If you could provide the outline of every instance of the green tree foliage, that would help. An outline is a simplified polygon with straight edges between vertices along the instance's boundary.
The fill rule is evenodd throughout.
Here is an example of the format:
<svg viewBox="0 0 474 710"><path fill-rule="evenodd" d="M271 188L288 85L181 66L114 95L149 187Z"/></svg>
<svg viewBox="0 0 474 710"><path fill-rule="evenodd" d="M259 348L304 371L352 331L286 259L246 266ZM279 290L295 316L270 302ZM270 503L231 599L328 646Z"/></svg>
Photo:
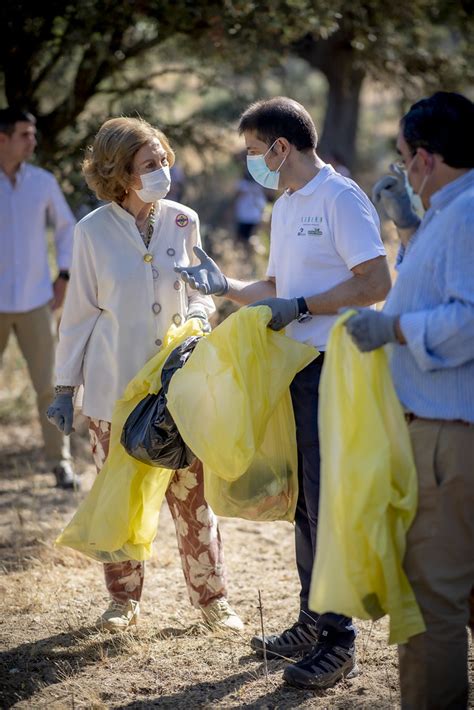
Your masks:
<svg viewBox="0 0 474 710"><path fill-rule="evenodd" d="M76 147L108 112L143 110L154 92L154 104L176 101L169 77L196 78L196 93L203 92L211 86L231 93L211 108L182 124L179 116L173 129L183 140L196 135L197 120L212 125L216 118L235 118L242 105L238 95L232 95L232 75L256 77L279 64L288 52L295 52L324 73L329 83L328 108L322 139L327 148L337 145L351 163L353 157L361 86L366 76L400 87L409 99L430 88L457 88L472 68L472 47L467 38L472 25L471 0L398 0L391 4L373 0L159 0L80 0L50 0L40 5L32 0L4 0L0 10L0 65L6 102L28 106L37 116L42 138L42 160L54 161ZM94 100L97 116L90 118Z"/></svg>
<svg viewBox="0 0 474 710"><path fill-rule="evenodd" d="M306 4L303 0L291 0L271 2L195 2L188 0L148 0L121 2L106 0L84 0L66 3L53 0L39 5L32 0L6 0L0 12L2 35L0 60L4 78L4 92L8 103L26 105L37 115L39 127L43 134L43 149L54 156L60 132L73 125L92 97L102 91L120 96L149 84L150 80L157 77L151 59L153 50L173 40L187 58L192 53L209 67L211 59L216 68L222 63L230 63L240 71L258 62L255 57L259 32L287 44L309 27L300 15ZM130 86L126 80L127 70L133 62L140 68ZM321 23L315 19L308 24L316 33ZM172 66L159 69L162 74L173 71ZM282 22L286 14L293 19L289 22ZM327 11L329 24L332 13Z"/></svg>
<svg viewBox="0 0 474 710"><path fill-rule="evenodd" d="M438 90L461 90L471 82L474 75L474 7L472 1L456 2L452 0L396 0L390 3L378 0L353 0L341 3L337 29L326 39L309 32L294 43L293 51L324 73L328 82L328 103L321 144L328 151L337 150L343 154L349 166L353 163L360 104L360 94L364 78L369 77L388 86L397 87L407 104L424 94Z"/></svg>

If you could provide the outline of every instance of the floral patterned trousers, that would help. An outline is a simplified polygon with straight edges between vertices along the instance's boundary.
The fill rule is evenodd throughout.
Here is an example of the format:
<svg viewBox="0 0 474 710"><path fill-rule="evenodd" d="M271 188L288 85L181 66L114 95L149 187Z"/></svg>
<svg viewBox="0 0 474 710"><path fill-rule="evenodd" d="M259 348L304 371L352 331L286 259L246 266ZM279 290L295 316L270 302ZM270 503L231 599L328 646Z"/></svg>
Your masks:
<svg viewBox="0 0 474 710"><path fill-rule="evenodd" d="M216 599L227 596L226 579L222 543L216 517L211 509L205 501L202 464L197 459L190 468L176 471L166 493L167 502L175 525L179 550L185 579L191 604L195 607L206 606ZM131 560L118 563L104 563L104 570L107 589L112 599L123 604L130 599L139 601L141 597L144 577L144 562ZM98 473L102 467L108 454L111 423L91 418L89 424L89 433L94 461Z"/></svg>

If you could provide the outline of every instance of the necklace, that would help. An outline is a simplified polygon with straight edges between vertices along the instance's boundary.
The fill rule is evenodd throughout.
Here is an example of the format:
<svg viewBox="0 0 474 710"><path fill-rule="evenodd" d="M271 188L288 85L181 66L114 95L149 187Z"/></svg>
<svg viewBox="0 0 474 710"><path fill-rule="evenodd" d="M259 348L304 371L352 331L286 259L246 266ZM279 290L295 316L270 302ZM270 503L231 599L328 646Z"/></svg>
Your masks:
<svg viewBox="0 0 474 710"><path fill-rule="evenodd" d="M148 248L154 231L155 217L155 205L156 204L152 203L145 225L148 221L147 227L143 231L139 230L139 232L142 238L146 248Z"/></svg>

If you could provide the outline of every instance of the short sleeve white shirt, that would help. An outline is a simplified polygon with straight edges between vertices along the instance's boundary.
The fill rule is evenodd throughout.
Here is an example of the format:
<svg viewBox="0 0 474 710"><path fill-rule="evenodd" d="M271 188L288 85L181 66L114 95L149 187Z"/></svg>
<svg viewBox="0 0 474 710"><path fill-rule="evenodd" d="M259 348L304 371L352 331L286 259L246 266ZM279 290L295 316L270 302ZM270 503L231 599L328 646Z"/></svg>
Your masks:
<svg viewBox="0 0 474 710"><path fill-rule="evenodd" d="M325 165L314 178L299 190L292 193L286 192L279 197L274 206L272 218L269 262L266 275L275 278L277 296L282 298L307 297L324 292L353 277L351 269L364 262L386 254L380 235L380 222L376 211L369 199L355 182L336 173L331 165ZM297 340L311 344L320 350L325 350L330 330L338 316L314 316L303 323L293 322L286 329L287 335Z"/></svg>

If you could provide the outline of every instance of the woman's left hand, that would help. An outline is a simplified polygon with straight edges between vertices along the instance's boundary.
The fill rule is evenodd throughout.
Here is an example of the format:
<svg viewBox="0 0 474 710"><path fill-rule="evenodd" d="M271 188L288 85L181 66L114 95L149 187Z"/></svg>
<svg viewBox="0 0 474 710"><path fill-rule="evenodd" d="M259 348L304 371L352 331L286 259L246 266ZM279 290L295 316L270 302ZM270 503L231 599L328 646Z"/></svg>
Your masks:
<svg viewBox="0 0 474 710"><path fill-rule="evenodd" d="M202 328L204 333L211 333L211 328L206 311L201 307L191 306L186 316L186 322L192 318L199 318L202 322Z"/></svg>

